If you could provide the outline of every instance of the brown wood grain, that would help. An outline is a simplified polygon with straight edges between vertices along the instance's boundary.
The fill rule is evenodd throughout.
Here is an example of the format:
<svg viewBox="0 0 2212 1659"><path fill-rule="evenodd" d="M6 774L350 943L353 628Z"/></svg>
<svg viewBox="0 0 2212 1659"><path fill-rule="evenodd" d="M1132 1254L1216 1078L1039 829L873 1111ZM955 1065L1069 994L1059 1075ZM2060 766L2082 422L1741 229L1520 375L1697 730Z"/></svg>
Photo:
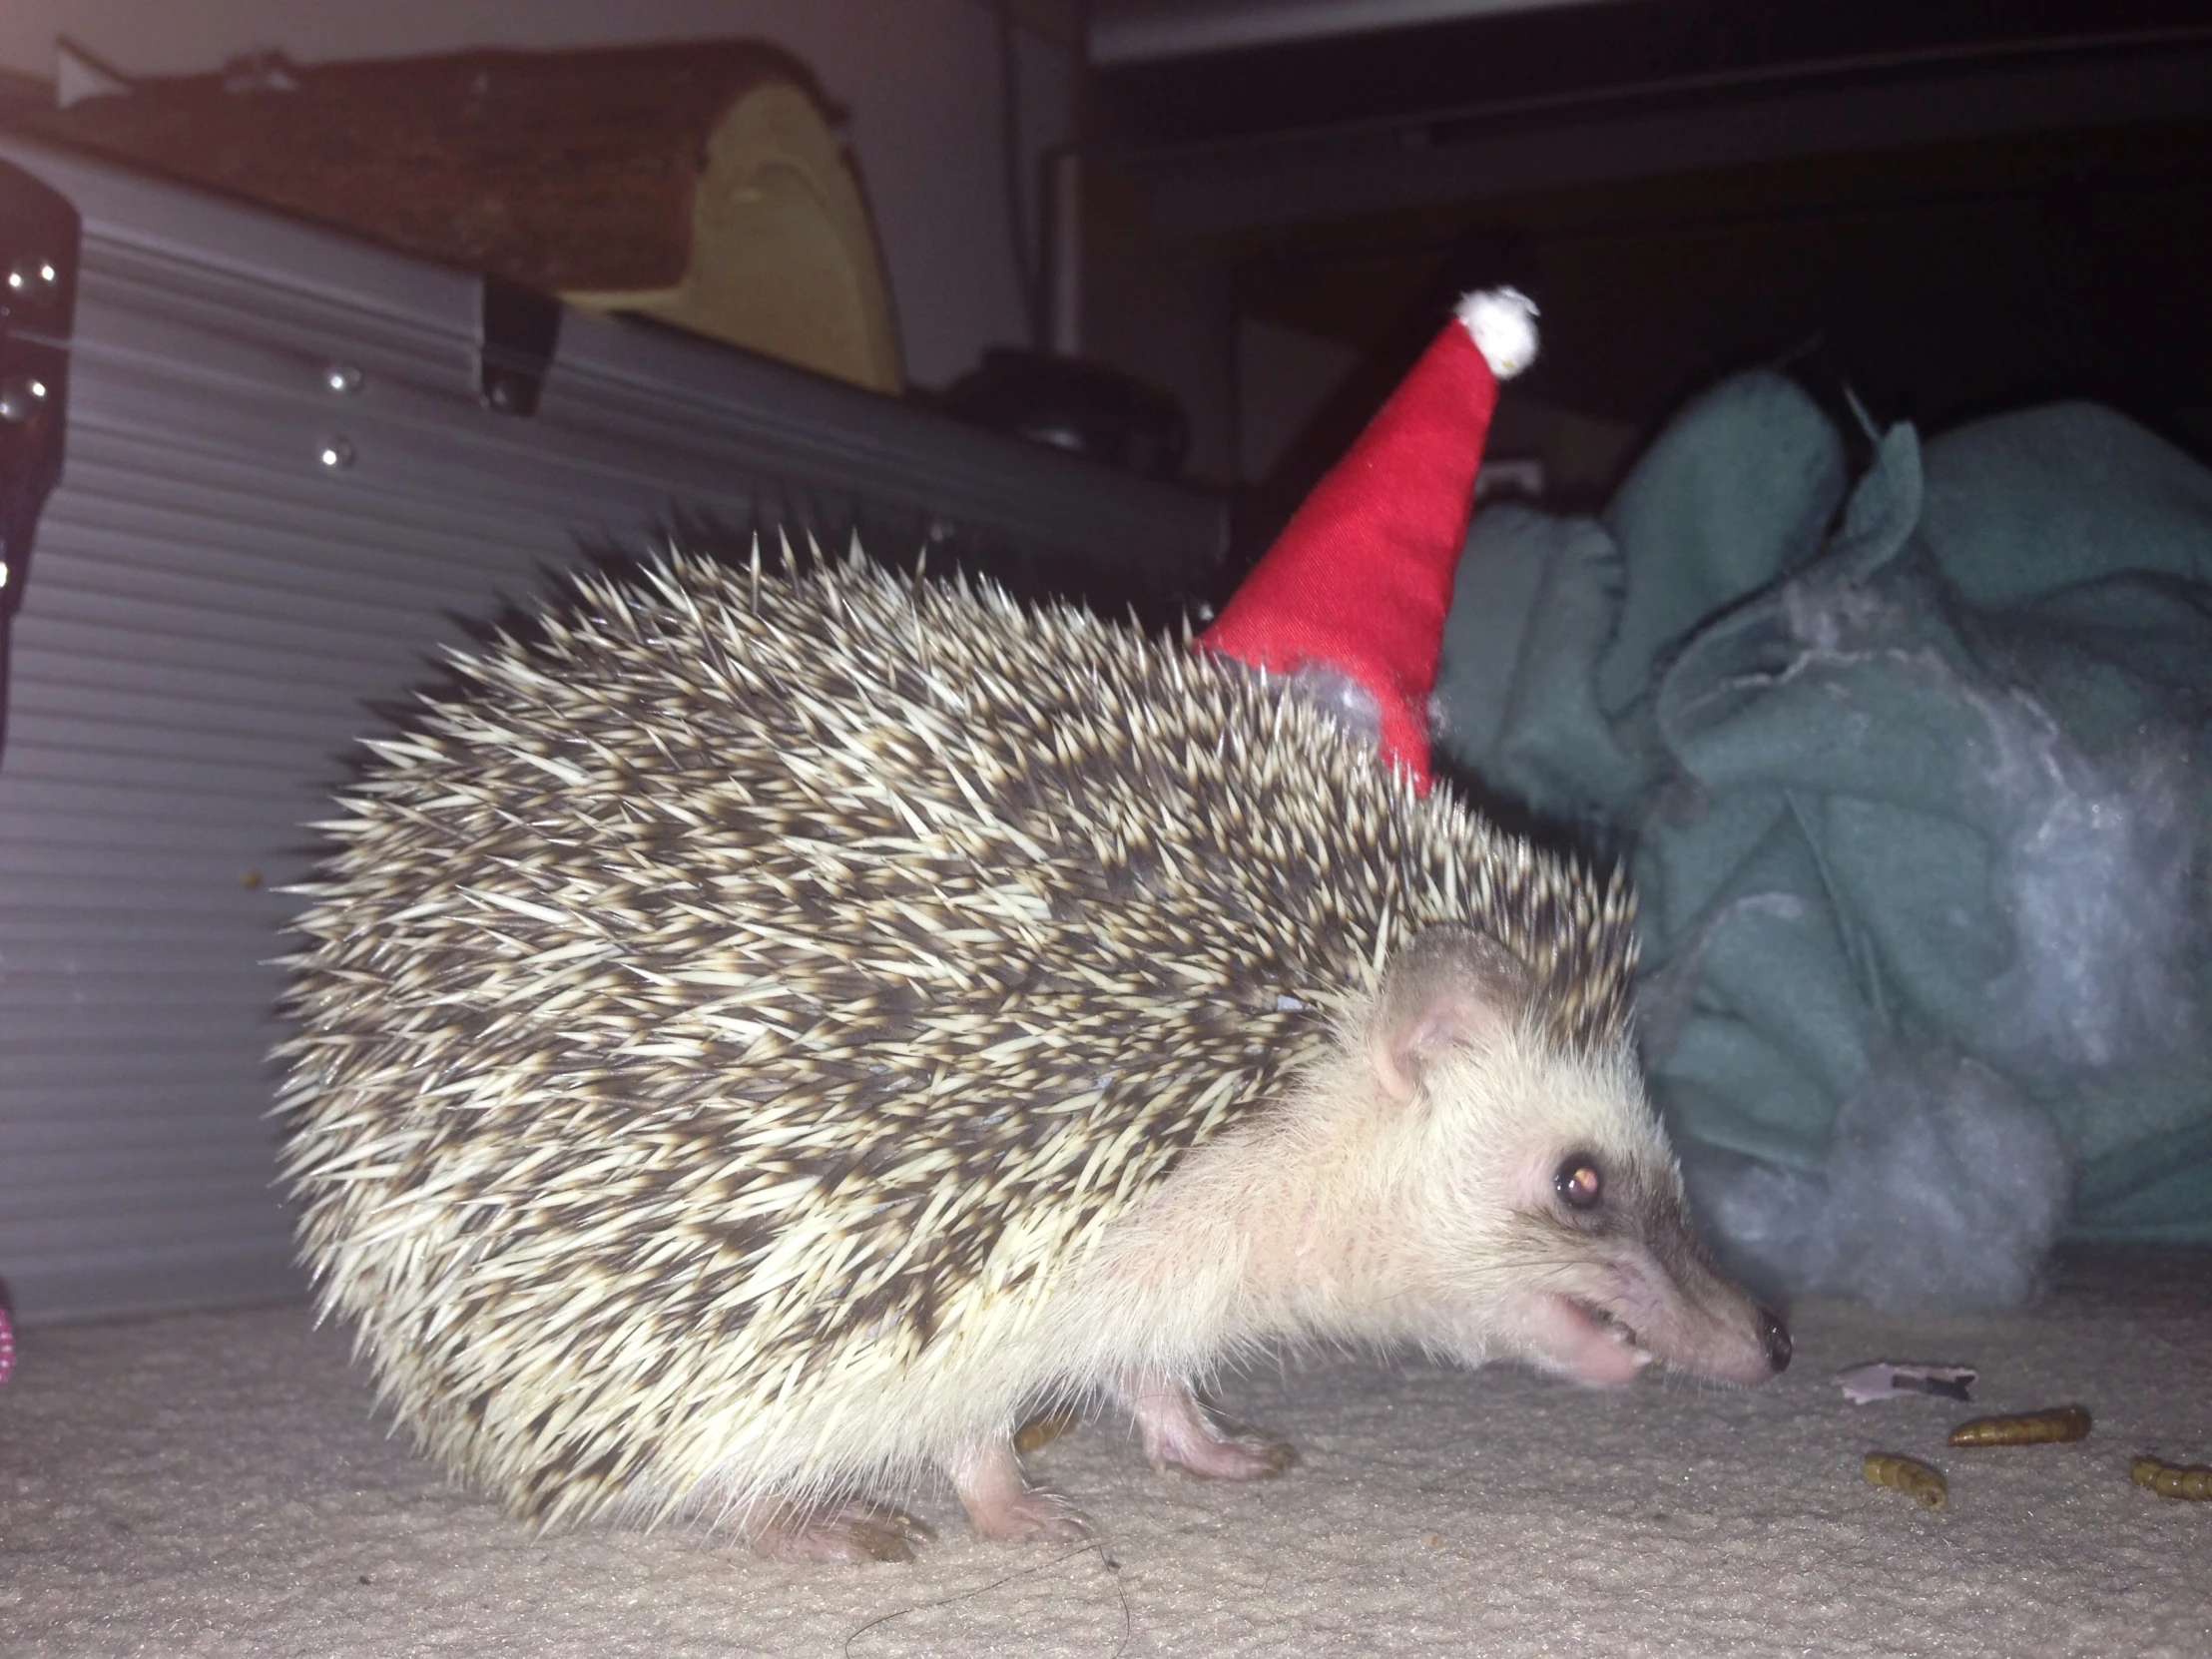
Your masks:
<svg viewBox="0 0 2212 1659"><path fill-rule="evenodd" d="M737 97L768 79L794 82L821 103L820 90L803 64L774 46L747 42L696 42L547 53L489 50L442 56L317 66L275 63L261 76L241 71L137 82L129 93L21 118L38 132L164 174L362 235L414 254L548 289L648 289L676 284L689 260L694 193L709 133Z"/></svg>

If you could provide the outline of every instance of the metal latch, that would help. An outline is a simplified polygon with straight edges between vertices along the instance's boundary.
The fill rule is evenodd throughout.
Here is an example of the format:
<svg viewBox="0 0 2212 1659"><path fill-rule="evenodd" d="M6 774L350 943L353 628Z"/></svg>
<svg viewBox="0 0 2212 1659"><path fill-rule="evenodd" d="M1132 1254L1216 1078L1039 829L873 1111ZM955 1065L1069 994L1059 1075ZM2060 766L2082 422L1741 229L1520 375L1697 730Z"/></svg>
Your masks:
<svg viewBox="0 0 2212 1659"><path fill-rule="evenodd" d="M478 377L480 397L488 407L500 412L529 417L535 410L557 348L562 306L558 298L489 276L482 280Z"/></svg>
<svg viewBox="0 0 2212 1659"><path fill-rule="evenodd" d="M21 604L31 549L40 514L62 471L68 388L68 347L73 325L80 244L80 217L64 197L19 168L0 161L0 746L5 740L9 625Z"/></svg>

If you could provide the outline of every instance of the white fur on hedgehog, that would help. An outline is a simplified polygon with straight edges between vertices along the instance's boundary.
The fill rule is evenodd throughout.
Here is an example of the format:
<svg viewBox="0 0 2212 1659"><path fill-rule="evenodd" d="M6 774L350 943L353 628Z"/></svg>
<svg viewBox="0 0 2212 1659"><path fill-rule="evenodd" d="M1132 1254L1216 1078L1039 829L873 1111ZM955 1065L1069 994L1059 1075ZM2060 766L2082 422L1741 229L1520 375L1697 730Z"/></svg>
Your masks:
<svg viewBox="0 0 2212 1659"><path fill-rule="evenodd" d="M1256 1343L1301 1336L1419 1343L1475 1364L1499 1351L1611 1376L1611 1341L1727 1372L1742 1311L1629 1306L1618 1261L1563 1265L1546 1161L1585 1148L1673 1217L1680 1180L1628 1060L1628 897L1498 831L1441 793L1424 800L1281 682L1061 607L1027 609L991 588L909 581L854 560L794 575L669 553L633 582L588 576L535 640L456 660L466 693L428 703L345 798L294 960L283 1163L323 1309L352 1322L383 1396L436 1457L540 1522L685 1509L792 1515L949 1472L979 1518L1015 1475L1006 1437L1028 1411L1105 1392L1130 1399L1162 1461L1211 1430L1147 1421L1145 1388L1184 1385ZM1455 1022L1410 1006L1385 969L1424 928L1473 922L1508 949L1522 997Z"/></svg>

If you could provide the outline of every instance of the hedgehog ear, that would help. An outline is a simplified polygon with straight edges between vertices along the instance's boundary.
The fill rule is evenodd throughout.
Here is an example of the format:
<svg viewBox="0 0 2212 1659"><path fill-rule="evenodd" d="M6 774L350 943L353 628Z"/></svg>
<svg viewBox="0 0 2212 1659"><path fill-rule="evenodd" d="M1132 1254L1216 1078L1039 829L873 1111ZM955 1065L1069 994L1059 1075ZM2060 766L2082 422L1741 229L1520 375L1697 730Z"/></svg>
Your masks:
<svg viewBox="0 0 2212 1659"><path fill-rule="evenodd" d="M1490 936L1466 926L1434 926L1423 931L1390 958L1369 1031L1369 1054L1377 1079L1389 1098L1402 1104L1414 1096L1428 1063L1443 1049L1482 1042L1517 1023L1529 999L1529 974L1524 962Z"/></svg>

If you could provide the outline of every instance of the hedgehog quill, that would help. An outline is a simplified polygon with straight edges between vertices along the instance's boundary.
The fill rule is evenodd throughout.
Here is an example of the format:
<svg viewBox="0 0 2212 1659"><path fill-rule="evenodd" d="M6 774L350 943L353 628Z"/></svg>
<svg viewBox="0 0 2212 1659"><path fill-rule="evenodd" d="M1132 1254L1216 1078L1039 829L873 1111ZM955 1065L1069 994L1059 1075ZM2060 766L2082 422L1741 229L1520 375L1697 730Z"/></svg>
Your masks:
<svg viewBox="0 0 2212 1659"><path fill-rule="evenodd" d="M464 689L424 703L347 795L303 913L288 999L283 1166L323 1311L351 1323L382 1397L434 1458L538 1524L701 1515L733 1523L764 1554L805 1559L902 1558L923 1534L889 1502L917 1478L948 1478L978 1534L1023 1539L1079 1534L1081 1512L1026 1479L1011 1436L1038 1412L1108 1398L1130 1410L1154 1465L1234 1481L1280 1471L1286 1448L1215 1424L1192 1388L1228 1362L1286 1341L1412 1346L1469 1366L1510 1357L1587 1383L1627 1383L1650 1362L1748 1385L1788 1363L1783 1327L1714 1271L1692 1237L1678 1171L1633 1062L1631 897L1385 767L1288 681L1063 607L1027 608L987 585L909 579L865 563L762 559L745 567L672 550L631 576L587 575L533 636L456 660Z"/></svg>

